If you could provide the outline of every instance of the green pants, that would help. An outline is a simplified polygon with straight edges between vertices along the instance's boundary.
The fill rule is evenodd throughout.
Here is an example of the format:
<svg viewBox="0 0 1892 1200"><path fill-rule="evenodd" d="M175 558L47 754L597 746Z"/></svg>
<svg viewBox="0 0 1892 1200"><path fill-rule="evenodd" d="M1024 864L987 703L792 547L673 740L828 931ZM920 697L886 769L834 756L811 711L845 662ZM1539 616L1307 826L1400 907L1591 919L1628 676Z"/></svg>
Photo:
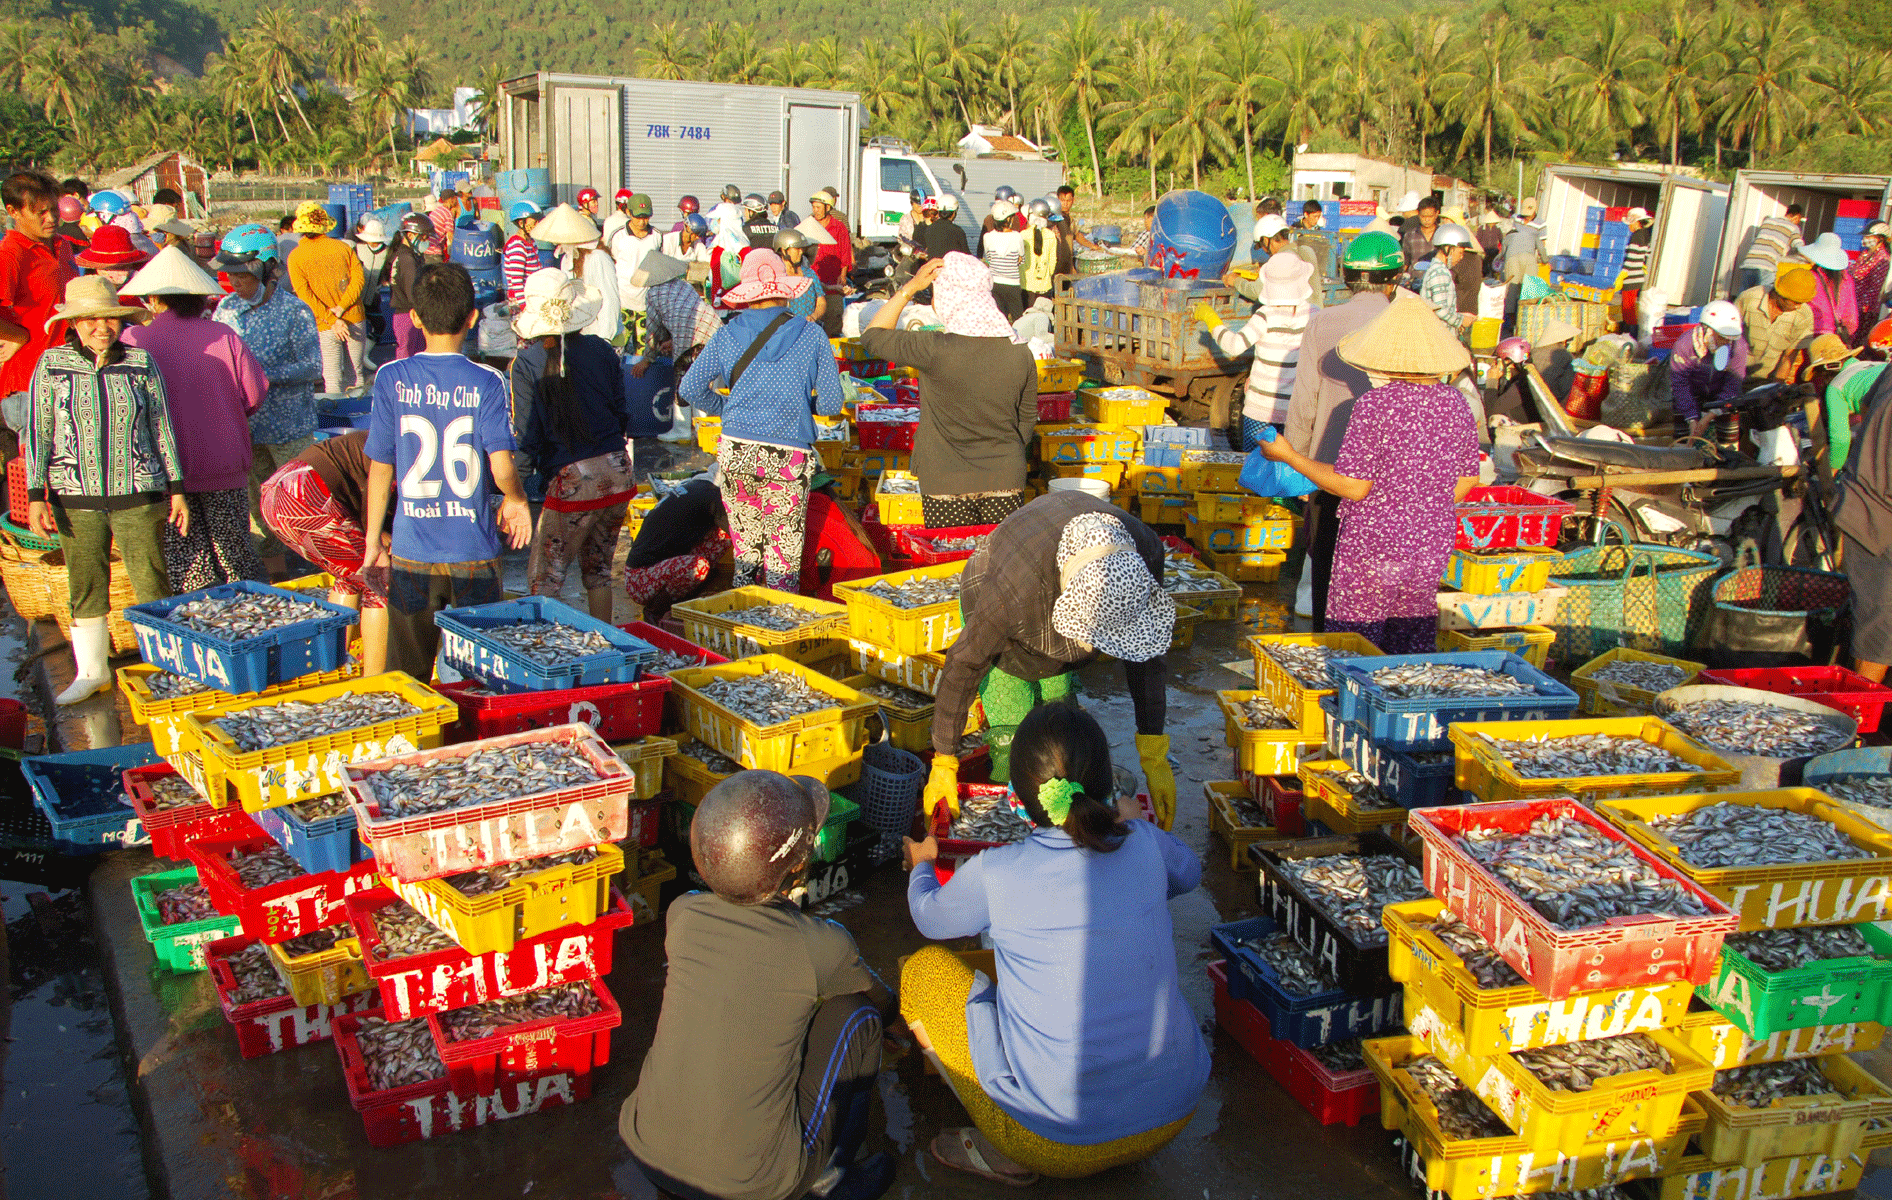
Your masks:
<svg viewBox="0 0 1892 1200"><path fill-rule="evenodd" d="M1009 758L1017 727L1029 712L1043 704L1076 698L1079 691L1076 673L1068 671L1036 681L1024 680L993 666L981 682L980 697L987 720L986 743L990 750L991 777L994 782L1010 782Z"/></svg>
<svg viewBox="0 0 1892 1200"><path fill-rule="evenodd" d="M66 563L72 615L76 618L106 617L110 610L110 554L115 542L140 604L172 596L162 554L162 535L169 509L168 500L114 510L71 509L55 504L53 510Z"/></svg>
<svg viewBox="0 0 1892 1200"><path fill-rule="evenodd" d="M260 507L261 485L277 471L300 456L315 441L311 435L306 435L285 442L272 444L253 443L248 485L250 531L260 557L284 556L286 549L263 519Z"/></svg>

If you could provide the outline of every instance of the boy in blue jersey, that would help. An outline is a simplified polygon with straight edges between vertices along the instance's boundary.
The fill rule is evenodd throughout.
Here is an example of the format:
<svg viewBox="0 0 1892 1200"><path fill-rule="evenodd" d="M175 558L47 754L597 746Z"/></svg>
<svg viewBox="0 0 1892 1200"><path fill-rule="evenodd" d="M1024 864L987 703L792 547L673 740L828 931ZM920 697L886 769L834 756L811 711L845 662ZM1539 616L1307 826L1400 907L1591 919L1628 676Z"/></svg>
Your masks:
<svg viewBox="0 0 1892 1200"><path fill-rule="evenodd" d="M500 532L515 549L524 548L531 536L531 514L515 470L507 382L498 371L465 358L460 346L478 316L470 276L462 265L448 263L424 267L414 284L412 317L425 333L425 351L385 366L375 379L371 423L364 451L370 463L364 572L388 565L389 628L387 666L426 682L432 678L439 637L433 617L439 609L501 601ZM390 556L380 537L391 485L398 479Z"/></svg>

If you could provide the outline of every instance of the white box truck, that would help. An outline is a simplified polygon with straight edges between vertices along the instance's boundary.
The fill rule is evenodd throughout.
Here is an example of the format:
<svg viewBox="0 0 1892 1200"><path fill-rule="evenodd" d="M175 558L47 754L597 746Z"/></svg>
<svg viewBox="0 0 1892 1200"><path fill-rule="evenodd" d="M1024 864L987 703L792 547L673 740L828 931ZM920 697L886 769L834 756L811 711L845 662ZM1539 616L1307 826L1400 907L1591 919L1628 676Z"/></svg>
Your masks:
<svg viewBox="0 0 1892 1200"><path fill-rule="evenodd" d="M1728 213L1720 244L1715 273L1717 295L1730 299L1737 291L1737 270L1751 247L1755 228L1767 217L1783 215L1790 205L1799 204L1806 210L1802 238L1809 243L1832 228L1840 200L1861 200L1871 202L1875 219L1886 219L1892 175L1823 175L1781 171L1737 170L1729 197Z"/></svg>
<svg viewBox="0 0 1892 1200"><path fill-rule="evenodd" d="M1664 172L1558 163L1545 169L1539 198L1540 216L1546 225L1545 248L1546 254L1584 256L1582 245L1587 208L1642 207L1654 217L1648 287L1662 291L1671 305L1694 307L1715 298L1715 268L1730 191L1725 184Z"/></svg>
<svg viewBox="0 0 1892 1200"><path fill-rule="evenodd" d="M1019 193L1022 204L1041 197L1052 198L1065 173L1063 164L1057 161L987 157L926 157L924 161L945 191L955 196L960 202L956 222L967 235L968 246L977 252L980 233L998 187L1009 186Z"/></svg>
<svg viewBox="0 0 1892 1200"><path fill-rule="evenodd" d="M548 169L557 202L571 202L582 187L595 186L604 196L603 213L616 189L627 186L652 197L657 226L668 229L681 195L695 195L707 212L728 183L746 193L785 192L790 210L808 216L808 197L819 188L834 187L859 237L881 243L893 242L912 187L936 194L941 186L923 160L903 143L880 138L861 144L865 113L857 94L822 90L538 72L501 84L500 143L506 169Z"/></svg>

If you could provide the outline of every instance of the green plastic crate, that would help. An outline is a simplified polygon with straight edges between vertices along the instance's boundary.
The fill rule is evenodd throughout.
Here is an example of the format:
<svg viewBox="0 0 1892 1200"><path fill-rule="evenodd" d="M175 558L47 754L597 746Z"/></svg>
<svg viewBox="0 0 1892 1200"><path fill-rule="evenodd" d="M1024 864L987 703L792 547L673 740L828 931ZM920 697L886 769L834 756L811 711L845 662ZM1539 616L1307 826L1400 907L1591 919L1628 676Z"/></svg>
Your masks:
<svg viewBox="0 0 1892 1200"><path fill-rule="evenodd" d="M197 867L191 866L137 877L131 883L134 900L145 935L152 945L159 964L166 970L179 973L205 970L205 952L209 942L237 934L240 922L237 916L221 916L173 925L162 925L155 896L160 892L198 882Z"/></svg>
<svg viewBox="0 0 1892 1200"><path fill-rule="evenodd" d="M1854 926L1871 948L1884 958L1855 957L1826 960L1788 971L1768 972L1725 943L1711 983L1697 987L1697 994L1749 1037L1761 1042L1780 1032L1804 1028L1865 1022L1892 1023L1892 936L1870 923Z"/></svg>

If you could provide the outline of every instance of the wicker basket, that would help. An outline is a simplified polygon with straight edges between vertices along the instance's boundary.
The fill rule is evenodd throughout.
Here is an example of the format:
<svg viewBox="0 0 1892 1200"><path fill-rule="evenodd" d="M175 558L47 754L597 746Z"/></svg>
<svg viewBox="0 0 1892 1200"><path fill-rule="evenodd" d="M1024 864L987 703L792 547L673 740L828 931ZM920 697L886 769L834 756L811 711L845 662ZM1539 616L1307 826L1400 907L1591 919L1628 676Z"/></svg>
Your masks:
<svg viewBox="0 0 1892 1200"><path fill-rule="evenodd" d="M108 626L113 654L127 654L136 650L137 644L135 632L124 616L124 609L139 602L127 570L120 556L115 551L110 560L110 569ZM51 587L53 606L52 618L69 641L73 621L63 551L51 551L45 557L45 565L56 568L57 585Z"/></svg>
<svg viewBox="0 0 1892 1200"><path fill-rule="evenodd" d="M22 549L17 542L0 529L0 577L18 614L28 620L53 619L69 641L72 621L69 585L63 550L41 552ZM122 611L139 601L121 556L114 550L110 559L108 628L110 632L113 653L122 654L136 650L136 635Z"/></svg>

